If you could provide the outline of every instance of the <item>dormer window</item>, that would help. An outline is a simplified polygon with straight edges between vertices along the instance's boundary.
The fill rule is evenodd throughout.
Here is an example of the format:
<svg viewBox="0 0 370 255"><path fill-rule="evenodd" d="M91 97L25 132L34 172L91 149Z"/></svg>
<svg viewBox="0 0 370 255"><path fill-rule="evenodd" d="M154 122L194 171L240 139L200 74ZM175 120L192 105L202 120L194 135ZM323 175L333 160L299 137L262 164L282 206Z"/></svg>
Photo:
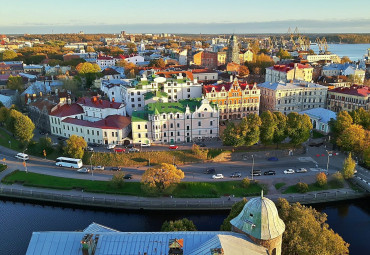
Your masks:
<svg viewBox="0 0 370 255"><path fill-rule="evenodd" d="M254 214L250 213L250 217L253 217L253 215Z"/></svg>

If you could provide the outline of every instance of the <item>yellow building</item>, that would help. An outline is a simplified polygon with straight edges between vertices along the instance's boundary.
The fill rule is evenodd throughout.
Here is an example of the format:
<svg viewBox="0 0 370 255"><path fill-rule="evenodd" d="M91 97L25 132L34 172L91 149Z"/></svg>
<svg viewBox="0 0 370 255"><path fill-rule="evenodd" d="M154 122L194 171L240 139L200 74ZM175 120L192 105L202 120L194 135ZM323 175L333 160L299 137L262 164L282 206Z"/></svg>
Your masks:
<svg viewBox="0 0 370 255"><path fill-rule="evenodd" d="M244 63L248 61L249 62L253 60L253 53L252 51L248 49L247 51L243 52L242 51L239 55L240 63Z"/></svg>
<svg viewBox="0 0 370 255"><path fill-rule="evenodd" d="M217 64L218 66L223 65L226 63L226 52L218 52L217 55Z"/></svg>

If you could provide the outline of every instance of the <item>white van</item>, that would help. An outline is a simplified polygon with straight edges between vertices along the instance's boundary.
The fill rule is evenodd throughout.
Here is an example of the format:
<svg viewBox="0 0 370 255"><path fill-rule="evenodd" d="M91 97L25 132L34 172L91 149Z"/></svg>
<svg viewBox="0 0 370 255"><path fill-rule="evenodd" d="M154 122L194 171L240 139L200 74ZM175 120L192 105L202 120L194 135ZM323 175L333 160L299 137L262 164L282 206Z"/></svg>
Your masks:
<svg viewBox="0 0 370 255"><path fill-rule="evenodd" d="M15 157L15 158L26 161L29 160L29 156L26 154L22 153L18 153Z"/></svg>

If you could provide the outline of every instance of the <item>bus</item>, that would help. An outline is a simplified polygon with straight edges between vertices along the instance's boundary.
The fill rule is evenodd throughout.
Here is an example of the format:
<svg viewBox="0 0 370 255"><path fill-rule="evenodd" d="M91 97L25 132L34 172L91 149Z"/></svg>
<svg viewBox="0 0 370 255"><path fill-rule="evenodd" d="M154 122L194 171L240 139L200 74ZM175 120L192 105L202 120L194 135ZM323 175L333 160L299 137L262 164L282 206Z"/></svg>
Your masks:
<svg viewBox="0 0 370 255"><path fill-rule="evenodd" d="M81 168L83 165L82 160L80 159L71 158L63 157L58 157L56 160L56 165L62 167L77 168Z"/></svg>

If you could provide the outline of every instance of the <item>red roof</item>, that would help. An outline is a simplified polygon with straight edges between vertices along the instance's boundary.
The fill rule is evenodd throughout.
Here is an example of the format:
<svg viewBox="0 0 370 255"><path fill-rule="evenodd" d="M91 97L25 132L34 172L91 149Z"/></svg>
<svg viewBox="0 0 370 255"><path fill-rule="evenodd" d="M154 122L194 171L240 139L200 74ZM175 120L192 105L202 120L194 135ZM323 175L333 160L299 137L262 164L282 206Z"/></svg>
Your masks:
<svg viewBox="0 0 370 255"><path fill-rule="evenodd" d="M173 75L183 74L183 77L185 73L185 77L190 78L188 79L193 80L193 76L192 72L188 71L162 71L160 72L155 73L160 76L164 76L166 78L172 78L172 74Z"/></svg>
<svg viewBox="0 0 370 255"><path fill-rule="evenodd" d="M114 58L110 56L103 56L99 55L97 59L100 60L113 60Z"/></svg>
<svg viewBox="0 0 370 255"><path fill-rule="evenodd" d="M365 86L353 85L350 87L339 87L331 90L328 92L333 92L346 94L358 96L367 97L370 93L369 87Z"/></svg>
<svg viewBox="0 0 370 255"><path fill-rule="evenodd" d="M99 108L111 108L118 109L120 108L122 104L120 103L115 102L111 102L106 100L99 99L99 98L94 96L94 97L91 98L85 97L80 98L76 103L81 105L90 107Z"/></svg>
<svg viewBox="0 0 370 255"><path fill-rule="evenodd" d="M282 72L287 72L294 69L295 65L296 65L298 69L312 68L311 66L307 64L307 65L302 64L298 63L288 63L290 64L285 64L275 65L272 67L270 67L271 69L276 70Z"/></svg>
<svg viewBox="0 0 370 255"><path fill-rule="evenodd" d="M82 114L84 113L83 109L80 105L73 103L74 104L70 104L58 105L52 109L50 115L59 117L72 116L70 115Z"/></svg>
<svg viewBox="0 0 370 255"><path fill-rule="evenodd" d="M228 82L230 83L225 83L214 85L207 85L203 86L204 90L206 93L210 93L212 92L212 88L215 88L216 92L220 92L222 89L223 86L225 89L225 91L229 91L233 84L233 82ZM238 82L239 86L240 86L241 90L245 90L247 85L248 85L249 89L252 89L254 85L253 84L249 84L240 82Z"/></svg>
<svg viewBox="0 0 370 255"><path fill-rule="evenodd" d="M193 73L215 73L217 72L209 69L194 69L190 71Z"/></svg>
<svg viewBox="0 0 370 255"><path fill-rule="evenodd" d="M104 75L112 75L121 74L114 69L112 68L107 68L103 70L102 73Z"/></svg>
<svg viewBox="0 0 370 255"><path fill-rule="evenodd" d="M131 119L132 118L119 115L110 115L104 119L94 122L90 122L90 121L73 118L67 118L62 121L68 123L69 123L77 125L96 128L107 129L122 129L126 127L131 124Z"/></svg>
<svg viewBox="0 0 370 255"><path fill-rule="evenodd" d="M117 57L116 58L120 59L124 59L132 57L139 56L137 54L123 55L121 54Z"/></svg>

